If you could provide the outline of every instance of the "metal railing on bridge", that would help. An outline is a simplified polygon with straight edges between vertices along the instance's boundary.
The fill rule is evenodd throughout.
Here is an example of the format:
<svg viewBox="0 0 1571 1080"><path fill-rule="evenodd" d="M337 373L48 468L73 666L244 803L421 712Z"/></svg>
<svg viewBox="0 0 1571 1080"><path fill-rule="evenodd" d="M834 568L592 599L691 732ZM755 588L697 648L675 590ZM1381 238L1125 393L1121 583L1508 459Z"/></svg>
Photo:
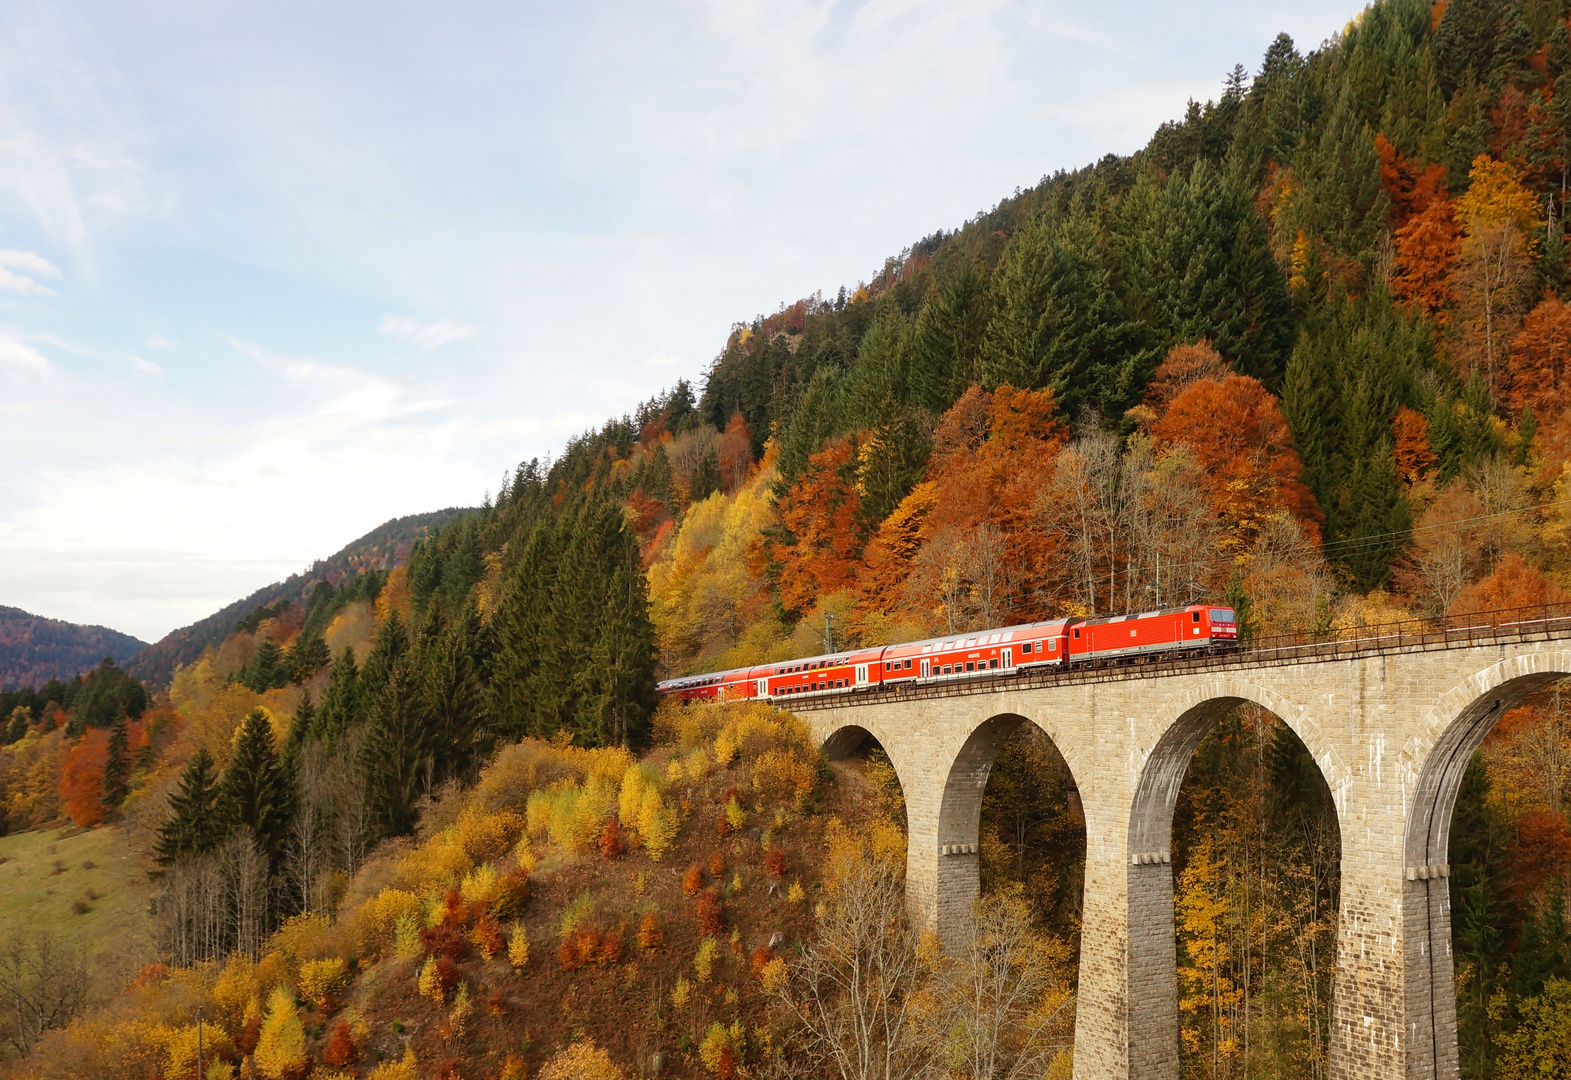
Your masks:
<svg viewBox="0 0 1571 1080"><path fill-rule="evenodd" d="M1379 654L1464 648L1565 638L1571 642L1571 603L1548 603L1483 612L1329 629L1319 632L1254 637L1226 650L1158 652L1068 664L994 671L963 679L946 678L942 683L910 684L791 701L792 712L898 699L964 696L1014 689L1145 678L1181 673L1334 661Z"/></svg>

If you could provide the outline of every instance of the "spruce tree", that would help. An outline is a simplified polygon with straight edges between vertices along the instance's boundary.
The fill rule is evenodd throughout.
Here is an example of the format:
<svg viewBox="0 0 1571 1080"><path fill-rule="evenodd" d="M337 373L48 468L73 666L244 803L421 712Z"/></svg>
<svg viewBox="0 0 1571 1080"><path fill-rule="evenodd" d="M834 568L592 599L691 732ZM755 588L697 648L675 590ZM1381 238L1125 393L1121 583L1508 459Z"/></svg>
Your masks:
<svg viewBox="0 0 1571 1080"><path fill-rule="evenodd" d="M324 692L320 708L315 712L313 732L329 744L347 730L363 720L363 707L359 673L352 647L347 646L332 668L329 685Z"/></svg>
<svg viewBox="0 0 1571 1080"><path fill-rule="evenodd" d="M114 722L111 728L104 774L102 803L106 810L113 812L122 804L129 792L130 759L129 750L128 723L123 712Z"/></svg>
<svg viewBox="0 0 1571 1080"><path fill-rule="evenodd" d="M721 479L716 451L712 447L701 456L696 469L690 481L688 495L689 503L699 503L721 488Z"/></svg>
<svg viewBox="0 0 1571 1080"><path fill-rule="evenodd" d="M520 557L504 581L504 593L492 623L496 627L497 649L490 688L491 711L499 737L514 740L530 735L546 735L555 729L540 718L553 716L557 674L563 666L555 638L551 594L557 570L557 526L543 516L528 533Z"/></svg>
<svg viewBox="0 0 1571 1080"><path fill-rule="evenodd" d="M276 864L284 849L289 825L289 791L275 746L270 722L264 709L255 708L244 719L235 749L219 787L218 817L229 828L248 828L260 847Z"/></svg>
<svg viewBox="0 0 1571 1080"><path fill-rule="evenodd" d="M405 656L397 662L373 707L361 752L368 802L381 836L403 835L412 831L418 819L417 805L431 766L432 730L411 659Z"/></svg>
<svg viewBox="0 0 1571 1080"><path fill-rule="evenodd" d="M594 517L592 526L600 532L596 546L606 575L600 583L601 605L594 640L580 674L583 680L573 725L578 745L642 747L647 741L649 720L653 712L656 657L654 628L648 614L647 579L639 559L637 542L613 506Z"/></svg>
<svg viewBox="0 0 1571 1080"><path fill-rule="evenodd" d="M282 760L282 764L286 774L293 778L306 742L310 738L315 725L316 710L313 704L309 691L303 694L301 701L294 714L286 737Z"/></svg>
<svg viewBox="0 0 1571 1080"><path fill-rule="evenodd" d="M476 656L481 629L477 610L470 603L455 624L444 627L434 613L427 618L434 624L431 634L422 634L421 665L421 689L433 732L432 759L437 781L467 775L482 751L487 727L484 688L477 672Z"/></svg>
<svg viewBox="0 0 1571 1080"><path fill-rule="evenodd" d="M172 815L159 828L154 850L156 860L163 866L169 865L182 855L206 852L217 845L224 831L217 813L218 784L213 757L203 746L188 764L182 775L178 791L170 792L167 798Z"/></svg>
<svg viewBox="0 0 1571 1080"><path fill-rule="evenodd" d="M910 345L910 377L913 403L935 414L942 414L971 384L981 381L982 354L989 312L988 279L967 259L946 281L934 287L919 312Z"/></svg>
<svg viewBox="0 0 1571 1080"><path fill-rule="evenodd" d="M407 629L398 613L390 612L379 628L372 647L360 675L360 693L368 704L378 699L393 669L409 649L410 642Z"/></svg>
<svg viewBox="0 0 1571 1080"><path fill-rule="evenodd" d="M320 634L302 632L283 660L283 666L287 673L289 682L303 683L308 680L318 671L327 666L331 659L330 653L325 641Z"/></svg>

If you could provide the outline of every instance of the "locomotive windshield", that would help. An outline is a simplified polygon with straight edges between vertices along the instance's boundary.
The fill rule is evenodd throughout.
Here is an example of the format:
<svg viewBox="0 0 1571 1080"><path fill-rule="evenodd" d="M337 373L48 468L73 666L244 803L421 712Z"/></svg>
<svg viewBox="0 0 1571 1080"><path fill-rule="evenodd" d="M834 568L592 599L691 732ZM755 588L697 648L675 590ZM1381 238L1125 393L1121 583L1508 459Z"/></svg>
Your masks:
<svg viewBox="0 0 1571 1080"><path fill-rule="evenodd" d="M1210 609L1210 618L1212 622L1221 623L1231 623L1235 622L1235 612L1231 609Z"/></svg>

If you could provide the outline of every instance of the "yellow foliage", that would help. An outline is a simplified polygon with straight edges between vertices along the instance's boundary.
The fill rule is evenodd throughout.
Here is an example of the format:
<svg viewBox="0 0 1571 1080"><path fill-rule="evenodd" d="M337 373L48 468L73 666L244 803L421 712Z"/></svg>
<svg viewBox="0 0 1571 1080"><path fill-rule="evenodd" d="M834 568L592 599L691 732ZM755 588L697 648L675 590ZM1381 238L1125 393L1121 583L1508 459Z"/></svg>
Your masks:
<svg viewBox="0 0 1571 1080"><path fill-rule="evenodd" d="M434 957L428 957L418 974L417 989L421 996L427 997L439 1003L443 1002L444 998L437 971L436 961Z"/></svg>
<svg viewBox="0 0 1571 1080"><path fill-rule="evenodd" d="M789 979L789 972L785 960L780 957L775 957L766 964L763 970L761 980L763 989L769 993L780 993L785 987Z"/></svg>
<svg viewBox="0 0 1571 1080"><path fill-rule="evenodd" d="M473 1012L473 1007L470 997L467 983L461 983L455 995L454 1002L449 1014L449 1023L455 1038L461 1038L463 1034L468 1021Z"/></svg>
<svg viewBox="0 0 1571 1080"><path fill-rule="evenodd" d="M1521 183L1519 171L1510 162L1497 161L1482 153L1473 160L1469 175L1469 190L1455 201L1455 218L1464 234L1471 234L1491 225L1513 223L1525 237L1530 236L1538 220L1539 204L1533 193Z"/></svg>
<svg viewBox="0 0 1571 1080"><path fill-rule="evenodd" d="M639 831L649 858L653 861L661 861L676 837L679 827L679 817L676 808L662 797L657 788L645 788L644 797L639 816Z"/></svg>
<svg viewBox="0 0 1571 1080"><path fill-rule="evenodd" d="M406 1046L404 1056L400 1061L384 1063L371 1071L366 1080L420 1080L418 1072L418 1062L412 1047Z"/></svg>
<svg viewBox="0 0 1571 1080"><path fill-rule="evenodd" d="M238 953L231 956L220 973L213 987L212 996L220 1014L219 1018L225 1026L233 1030L243 1026L248 1009L260 997L262 985L256 971L256 965L248 958Z"/></svg>
<svg viewBox="0 0 1571 1080"><path fill-rule="evenodd" d="M684 977L678 976L672 992L672 1002L675 1007L680 1008L686 1005L689 999L691 991L691 985Z"/></svg>
<svg viewBox="0 0 1571 1080"><path fill-rule="evenodd" d="M711 937L705 937L701 942L694 959L694 968L700 983L708 983L712 976L713 964L718 955L719 949L717 941Z"/></svg>
<svg viewBox="0 0 1571 1080"><path fill-rule="evenodd" d="M729 826L734 830L740 830L745 823L746 815L734 794L725 804L724 813Z"/></svg>
<svg viewBox="0 0 1571 1080"><path fill-rule="evenodd" d="M724 1052L727 1048L731 1049L737 1062L742 1060L746 1046L745 1034L740 1021L734 1021L729 1029L717 1020L708 1030L700 1046L700 1057L706 1068L715 1073L719 1073Z"/></svg>
<svg viewBox="0 0 1571 1080"><path fill-rule="evenodd" d="M527 965L529 953L529 944L526 930L522 922L515 922L510 935L507 952L509 963L516 969L520 969Z"/></svg>
<svg viewBox="0 0 1571 1080"><path fill-rule="evenodd" d="M643 762L630 765L624 773L619 796L618 814L620 822L624 829L636 829L640 827L640 818L646 792L653 790L658 794L661 789L662 783L659 771L652 763Z"/></svg>
<svg viewBox="0 0 1571 1080"><path fill-rule="evenodd" d="M319 1009L324 1008L348 987L350 978L345 962L340 956L326 959L306 962L301 966L299 982L301 995Z"/></svg>
<svg viewBox="0 0 1571 1080"><path fill-rule="evenodd" d="M608 1053L587 1039L570 1046L554 1055L541 1069L538 1080L625 1080L625 1072L612 1061Z"/></svg>
<svg viewBox="0 0 1571 1080"><path fill-rule="evenodd" d="M285 987L277 985L271 993L254 1056L257 1067L263 1076L276 1080L299 1069L306 1061L305 1034L298 1015L293 997Z"/></svg>
<svg viewBox="0 0 1571 1080"><path fill-rule="evenodd" d="M593 774L581 785L572 781L560 781L550 789L531 792L526 805L527 832L532 839L548 838L555 845L574 851L586 849L596 844L606 819L617 812L621 774L613 784Z"/></svg>
<svg viewBox="0 0 1571 1080"><path fill-rule="evenodd" d="M799 882L793 881L788 890L787 895L788 902L794 904L801 903L805 898L805 892Z"/></svg>
<svg viewBox="0 0 1571 1080"><path fill-rule="evenodd" d="M465 877L460 887L461 895L466 902L489 905L495 894L498 876L493 866L489 863L485 863Z"/></svg>
<svg viewBox="0 0 1571 1080"><path fill-rule="evenodd" d="M418 896L409 891L384 887L375 897L361 905L351 918L356 938L366 954L379 955L391 943L400 954L405 943L399 939L401 929L408 923L417 930L423 916L424 906Z"/></svg>

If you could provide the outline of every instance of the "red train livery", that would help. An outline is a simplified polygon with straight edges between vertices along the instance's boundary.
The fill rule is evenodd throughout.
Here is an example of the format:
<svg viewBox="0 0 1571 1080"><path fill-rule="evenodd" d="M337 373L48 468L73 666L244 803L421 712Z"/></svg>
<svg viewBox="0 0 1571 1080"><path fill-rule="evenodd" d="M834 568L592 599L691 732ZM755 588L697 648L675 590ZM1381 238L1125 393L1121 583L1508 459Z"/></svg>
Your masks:
<svg viewBox="0 0 1571 1080"><path fill-rule="evenodd" d="M1237 647L1237 629L1234 611L1225 607L1195 604L1138 614L1053 620L801 659L663 681L657 687L659 694L686 702L746 699L786 700L803 695L832 695L905 684L930 685L952 680L973 680L1038 666L1118 661L1165 651L1201 652Z"/></svg>

